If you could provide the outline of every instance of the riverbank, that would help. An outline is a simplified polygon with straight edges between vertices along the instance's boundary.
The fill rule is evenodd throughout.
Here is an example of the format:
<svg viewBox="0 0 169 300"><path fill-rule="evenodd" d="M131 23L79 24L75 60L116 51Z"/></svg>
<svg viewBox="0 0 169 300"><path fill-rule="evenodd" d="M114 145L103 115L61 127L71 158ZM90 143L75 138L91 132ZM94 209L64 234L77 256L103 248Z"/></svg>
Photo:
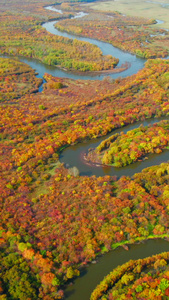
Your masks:
<svg viewBox="0 0 169 300"><path fill-rule="evenodd" d="M131 67L131 63L127 62L123 64L120 67L116 66L112 69L107 70L95 71L84 71L86 72L72 70L68 70L64 68L59 68L62 69L67 72L67 71L71 72L76 75L83 76L85 72L85 76L90 76L95 77L99 75L99 76L101 75L105 75L103 76L107 75L108 76L112 74L119 73L123 72L127 70Z"/></svg>
<svg viewBox="0 0 169 300"><path fill-rule="evenodd" d="M165 150L169 148L168 129L168 121L166 120L161 121L161 122L151 125L145 127L141 126L137 129L130 131L125 134L122 132L119 134L115 134L101 142L97 148L88 150L88 153L85 153L83 157L86 163L95 165L99 166L106 166L123 167L129 165L138 161L142 161L149 158L146 156L154 152L158 154Z"/></svg>
<svg viewBox="0 0 169 300"><path fill-rule="evenodd" d="M146 257L160 253L168 250L168 242L161 240L150 240L146 242L134 245L131 245L129 251L124 250L121 246L114 251L111 251L99 258L97 264L91 264L87 269L87 270L82 273L81 277L77 278L74 282L72 286L67 287L65 294L66 299L73 300L89 300L92 292L97 285L102 281L105 276L109 274L112 270L121 265L131 260L141 259ZM83 290L83 286L86 288Z"/></svg>

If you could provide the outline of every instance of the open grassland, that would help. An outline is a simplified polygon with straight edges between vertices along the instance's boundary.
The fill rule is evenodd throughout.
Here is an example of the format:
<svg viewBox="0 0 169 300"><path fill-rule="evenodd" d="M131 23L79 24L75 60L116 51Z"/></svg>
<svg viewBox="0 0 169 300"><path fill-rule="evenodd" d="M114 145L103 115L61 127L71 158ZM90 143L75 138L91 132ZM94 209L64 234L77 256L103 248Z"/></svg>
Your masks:
<svg viewBox="0 0 169 300"><path fill-rule="evenodd" d="M155 19L164 21L164 24L158 24L157 26L169 29L169 20L168 16L169 12L169 2L168 0L156 1L144 1L134 0L130 1L126 0L109 0L111 1L99 2L98 2L90 4L90 8L97 10L110 12L117 11L123 14L134 16L142 17L150 19Z"/></svg>

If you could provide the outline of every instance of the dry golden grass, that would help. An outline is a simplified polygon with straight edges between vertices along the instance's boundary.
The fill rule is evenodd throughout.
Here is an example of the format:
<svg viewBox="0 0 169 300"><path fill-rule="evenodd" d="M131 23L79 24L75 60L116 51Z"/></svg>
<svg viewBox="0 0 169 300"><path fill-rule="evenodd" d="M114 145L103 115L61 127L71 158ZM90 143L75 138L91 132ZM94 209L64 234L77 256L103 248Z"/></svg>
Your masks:
<svg viewBox="0 0 169 300"><path fill-rule="evenodd" d="M169 0L160 0L158 1L154 0L150 1L130 0L109 0L111 1L99 2L93 3L89 5L92 9L109 12L116 11L120 12L120 13L132 16L136 16L143 17L149 19L155 19L165 21L163 22L165 23L156 25L160 27L161 28L165 28L169 29ZM167 6L162 6L162 4Z"/></svg>

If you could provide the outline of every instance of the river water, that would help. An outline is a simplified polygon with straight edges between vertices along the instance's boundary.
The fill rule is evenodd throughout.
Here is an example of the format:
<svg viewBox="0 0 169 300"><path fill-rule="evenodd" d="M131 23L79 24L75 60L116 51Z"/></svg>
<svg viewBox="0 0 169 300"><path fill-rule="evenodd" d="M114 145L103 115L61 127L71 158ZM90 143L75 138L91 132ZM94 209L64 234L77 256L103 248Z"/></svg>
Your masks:
<svg viewBox="0 0 169 300"><path fill-rule="evenodd" d="M141 258L162 252L163 251L169 251L169 245L167 241L158 239L159 240L150 240L144 243L137 245L131 245L129 251L124 250L123 248L119 248L106 254L98 259L97 264L92 264L81 272L81 276L75 280L74 284L68 287L65 292L66 299L73 300L89 300L91 292L102 279L106 275L114 268L119 265L122 264L131 259L136 259ZM122 169L102 167L91 167L84 164L81 158L81 153L92 147L96 147L105 137L101 138L87 143L83 143L67 148L62 154L60 160L72 166L77 166L80 171L80 175L86 175L90 176L94 174L97 176L104 176L105 174L121 176L126 175L132 176L135 172L140 172L143 168L169 160L168 159L168 150L159 155L150 155L148 160L134 164ZM109 74L113 78L129 76L138 72L144 66L145 60L120 50L107 43L86 38L74 36L70 34L61 32L54 28L55 21L49 22L42 25L48 32L58 35L73 39L78 39L92 43L98 46L102 51L104 55L110 54L120 59L119 66L127 61L132 66L127 70L121 73ZM90 76L82 75L81 76L70 72L66 72L51 66L46 65L34 59L22 58L20 60L28 64L40 74L37 76L42 78L45 72L58 77L64 77L76 79L90 79L92 80L97 79L102 80L105 75ZM122 130L125 132L137 127L141 124L146 125L161 120L159 119L155 119L153 120L148 120L127 126L123 129L116 130L114 133ZM61 13L63 12L56 9L52 6L45 8ZM77 15L79 16L83 16L83 12Z"/></svg>
<svg viewBox="0 0 169 300"><path fill-rule="evenodd" d="M119 49L108 43L96 40L89 38L77 36L70 34L66 32L62 32L57 29L53 26L58 22L54 21L51 21L53 22L48 22L43 24L42 26L49 32L56 35L65 37L71 39L77 39L81 41L83 41L91 43L99 47L104 55L111 55L114 57L119 58L119 62L118 67L127 62L131 63L130 64L130 68L120 73L113 73L109 75L111 77L115 79L116 78L120 76L121 77L126 77L135 74L141 69L142 69L146 60L142 58L136 57L136 55L133 55L129 53L123 51ZM72 77L75 79L79 79L79 77L82 79L97 79L101 80L106 75L90 76L85 76L84 74L80 76ZM65 77L69 77L69 75Z"/></svg>
<svg viewBox="0 0 169 300"><path fill-rule="evenodd" d="M152 154L148 155L148 159L138 162L132 164L122 168L109 167L105 166L91 166L87 164L83 161L83 153L88 151L89 148L94 148L99 145L101 141L115 133L118 133L122 131L125 133L128 131L138 127L142 124L145 126L149 124L152 124L165 118L155 118L156 119L151 119L143 121L138 122L124 127L124 129L121 128L114 131L105 137L103 137L86 142L78 144L65 149L61 154L60 161L64 163L69 167L75 166L80 170L80 175L84 175L91 176L93 175L100 176L108 175L120 177L124 175L127 176L132 176L136 173L141 172L145 168L162 163L163 162L167 162L169 158L169 151L167 150L163 151L160 155L158 154ZM167 116L165 119L169 119Z"/></svg>
<svg viewBox="0 0 169 300"><path fill-rule="evenodd" d="M122 264L131 259L135 259L142 258L165 251L169 251L169 245L167 241L161 240L149 240L147 242L131 246L129 251L124 250L123 248L119 248L106 254L107 255L102 256L96 264L91 264L88 268L83 270L80 277L76 279L73 285L71 285L66 289L65 294L66 299L73 300L89 300L91 293L96 286L103 278L105 276L116 267L121 264ZM161 156L153 154L149 156L149 159L142 162L138 162L124 168L94 167L84 164L80 154L92 147L96 147L104 138L102 138L73 146L64 150L60 158L61 161L69 165L70 167L75 166L80 170L80 175L89 175L103 176L106 174L120 176L124 175L131 176L136 172L140 172L143 168L163 162L168 160L168 151L164 151ZM130 62L131 66L129 69L119 74L117 73L109 75L113 78L122 77L125 77L136 73L144 66L145 60L120 50L107 43L102 42L87 38L74 36L65 32L60 32L54 27L55 21L44 23L43 27L51 33L63 36L72 39L77 38L83 41L87 41L96 45L101 49L104 55L110 54L113 56L118 57L120 61L119 64L120 65L126 62ZM126 132L142 124L146 126L162 119L151 119L124 127L123 131ZM101 75L96 77L86 76L81 76L84 79L101 79L105 76ZM79 78L79 76L73 75L73 79ZM119 129L113 132L119 132L123 129ZM66 78L73 74L66 74Z"/></svg>
<svg viewBox="0 0 169 300"><path fill-rule="evenodd" d="M104 276L108 275L114 268L132 259L140 259L166 251L169 251L169 244L167 241L158 239L159 240L150 240L144 243L132 245L129 251L127 251L120 247L115 250L111 251L100 258L96 264L92 264L86 269L82 272L80 277L75 280L74 284L66 289L65 295L66 299L73 300L90 300L90 295L94 289L100 282Z"/></svg>

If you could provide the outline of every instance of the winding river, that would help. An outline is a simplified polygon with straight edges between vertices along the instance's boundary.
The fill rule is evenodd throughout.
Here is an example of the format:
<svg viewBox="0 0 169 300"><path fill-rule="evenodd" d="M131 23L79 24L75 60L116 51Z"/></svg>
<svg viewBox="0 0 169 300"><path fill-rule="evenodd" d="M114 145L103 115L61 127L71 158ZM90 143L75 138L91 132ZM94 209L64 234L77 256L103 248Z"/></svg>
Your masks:
<svg viewBox="0 0 169 300"><path fill-rule="evenodd" d="M167 241L158 239L160 240L150 240L144 243L130 246L130 251L126 251L122 247L110 252L99 258L97 264L91 264L88 268L83 270L80 277L76 279L73 285L68 287L65 292L66 299L73 300L89 300L91 292L95 287L103 278L106 275L115 267L131 259L136 259L159 253L163 251L169 251L169 245ZM105 174L118 176L127 175L132 176L135 172L140 172L143 168L163 162L168 160L168 150L159 155L154 154L149 156L149 160L139 162L125 168L120 169L104 167L91 167L84 164L81 158L81 153L92 147L96 147L105 137L101 138L96 140L70 147L63 151L60 160L72 166L77 166L80 171L80 175L89 175L104 176ZM144 66L145 60L137 57L136 56L122 51L107 43L106 43L92 39L81 37L76 37L70 34L60 32L54 28L55 21L49 22L42 25L47 31L53 34L64 36L73 39L75 38L95 44L101 49L104 55L110 54L113 56L118 57L120 61L118 66L126 62L130 62L131 66L128 70L121 73L109 74L113 78L129 76L138 72ZM97 79L102 80L105 75L92 76L78 75L74 73L62 71L62 70L41 63L37 60L33 59L20 58L20 60L28 64L40 74L37 76L42 78L45 72L58 77L66 77L76 79ZM127 131L137 127L141 124L146 125L161 120L159 119L155 119L151 120L148 120L127 126L123 129L119 129L113 132ZM52 6L45 8L61 13L63 12L56 9ZM81 13L77 17L83 16L85 14Z"/></svg>
<svg viewBox="0 0 169 300"><path fill-rule="evenodd" d="M115 175L119 177L123 175L127 175L131 176L135 174L133 173L139 172L143 169L152 165L159 164L163 162L168 160L168 151L165 151L160 155L155 154L149 155L149 159L144 161L135 163L131 165L122 168L104 167L95 167L85 164L82 159L82 153L86 152L90 148L98 147L96 146L106 137L101 137L100 139L95 140L84 143L78 144L74 146L70 147L63 151L59 161L66 163L69 167L76 166L80 171L80 175L85 175L90 176L94 175L99 176L103 176L106 174L111 175ZM109 75L113 78L122 77L126 77L134 74L144 67L145 59L140 58L135 55L125 52L117 48L110 44L96 40L84 37L76 36L65 32L61 32L57 29L54 26L57 21L52 21L43 24L42 26L49 32L57 35L72 39L78 39L82 41L89 42L99 47L104 55L110 54L115 57L119 58L119 62L118 66L120 66L126 62L129 62L130 68L120 73L113 73ZM75 79L79 79L79 77L82 79L97 79L102 80L106 75L93 76L77 75L69 72L65 72L49 66L46 66L44 67L49 69L46 71L53 75L58 77L63 76ZM152 119L150 120L146 120L143 122L138 122L134 124L127 126L123 129L119 129L113 132L114 133L122 131L126 132L135 128L141 125L141 124L146 125L154 123L161 119ZM52 6L50 6L45 9L51 9L54 11L61 13L61 11ZM82 12L78 13L78 17L83 17L85 14ZM41 65L44 66L41 64L37 66L33 66L42 73L37 67ZM112 133L106 136L107 137L111 135ZM159 20L156 21L159 23Z"/></svg>

